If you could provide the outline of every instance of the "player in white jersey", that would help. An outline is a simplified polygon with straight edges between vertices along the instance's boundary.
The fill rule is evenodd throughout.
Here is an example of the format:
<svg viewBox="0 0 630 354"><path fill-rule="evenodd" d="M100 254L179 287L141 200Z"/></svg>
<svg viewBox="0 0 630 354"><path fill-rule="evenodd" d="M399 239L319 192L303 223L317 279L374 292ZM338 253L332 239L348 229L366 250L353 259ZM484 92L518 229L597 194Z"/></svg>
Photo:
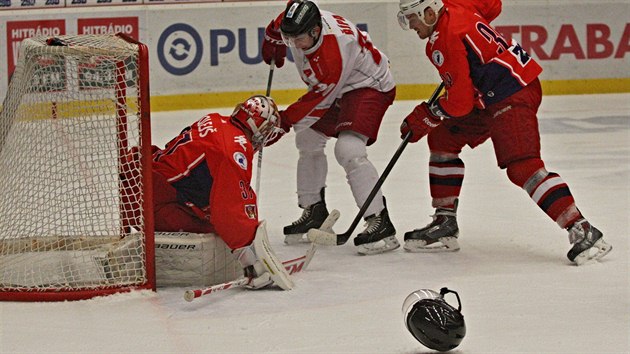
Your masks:
<svg viewBox="0 0 630 354"><path fill-rule="evenodd" d="M287 47L291 50L299 75L308 87L307 93L281 113L283 128L287 133L292 125L296 133L296 146L299 151L297 174L298 205L304 209L302 216L294 223L284 228L285 243L289 244L302 241L305 233L310 229L319 227L328 214L324 194L327 172L327 159L324 149L329 138L336 137L334 152L337 162L344 168L348 182L358 207L363 205L379 177L377 170L368 159L366 147L376 141L380 125L386 110L393 103L395 96L395 84L389 68L388 58L373 45L368 34L359 30L353 23L343 17L327 11L321 11L313 1L293 0L288 2L286 10L270 23L266 30L262 51L264 61L270 65L272 58L278 67L283 66ZM395 236L396 231L390 220L383 196L380 190L364 214L367 224L367 228L356 237L355 243L360 254L375 254L399 248L399 244Z"/></svg>

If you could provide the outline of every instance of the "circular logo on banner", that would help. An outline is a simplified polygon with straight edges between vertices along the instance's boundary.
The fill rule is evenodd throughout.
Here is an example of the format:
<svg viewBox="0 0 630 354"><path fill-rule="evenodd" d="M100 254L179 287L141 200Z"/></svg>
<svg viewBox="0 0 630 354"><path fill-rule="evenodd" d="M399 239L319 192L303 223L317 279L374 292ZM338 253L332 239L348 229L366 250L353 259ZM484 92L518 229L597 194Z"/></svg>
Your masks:
<svg viewBox="0 0 630 354"><path fill-rule="evenodd" d="M198 33L192 26L182 23L178 23L170 26L165 29L160 36L157 47L157 52L160 63L169 73L180 76L185 75L193 71L199 64L203 55L202 40Z"/></svg>
<svg viewBox="0 0 630 354"><path fill-rule="evenodd" d="M238 166L244 170L247 170L247 164L248 166L247 160L244 154L240 152L235 152L233 156L234 160L238 165Z"/></svg>
<svg viewBox="0 0 630 354"><path fill-rule="evenodd" d="M432 53L432 61L433 61L435 65L439 67L443 65L444 61L444 58L442 54L439 50L437 50Z"/></svg>

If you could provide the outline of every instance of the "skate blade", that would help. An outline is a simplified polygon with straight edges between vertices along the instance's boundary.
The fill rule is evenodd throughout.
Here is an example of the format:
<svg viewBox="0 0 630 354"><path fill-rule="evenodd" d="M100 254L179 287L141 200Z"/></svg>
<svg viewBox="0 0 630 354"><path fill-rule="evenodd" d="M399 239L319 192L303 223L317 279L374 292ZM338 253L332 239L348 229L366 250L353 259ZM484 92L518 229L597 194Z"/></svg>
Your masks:
<svg viewBox="0 0 630 354"><path fill-rule="evenodd" d="M409 240L405 241L404 249L409 252L416 253L448 252L455 252L460 250L460 247L458 243L457 238L453 237L443 237L438 240L440 241L428 245L426 241L422 240Z"/></svg>
<svg viewBox="0 0 630 354"><path fill-rule="evenodd" d="M284 243L287 245L294 245L298 244L307 243L309 242L308 238L304 237L306 235L304 234L287 234L289 235L285 235Z"/></svg>
<svg viewBox="0 0 630 354"><path fill-rule="evenodd" d="M361 255L372 255L379 254L391 251L396 249L400 247L400 243L398 241L395 236L391 236L375 242L363 244L356 247L358 248L357 252Z"/></svg>
<svg viewBox="0 0 630 354"><path fill-rule="evenodd" d="M596 261L602 258L608 254L612 249L612 245L608 244L601 237L592 247L586 250L581 253L575 258L574 262L579 266L583 265L592 261Z"/></svg>

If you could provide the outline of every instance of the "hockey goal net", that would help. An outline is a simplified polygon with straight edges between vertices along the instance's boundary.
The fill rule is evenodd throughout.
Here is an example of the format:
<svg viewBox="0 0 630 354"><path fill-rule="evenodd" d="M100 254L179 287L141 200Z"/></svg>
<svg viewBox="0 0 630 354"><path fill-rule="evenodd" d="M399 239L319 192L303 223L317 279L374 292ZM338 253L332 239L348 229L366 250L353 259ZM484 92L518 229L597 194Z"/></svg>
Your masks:
<svg viewBox="0 0 630 354"><path fill-rule="evenodd" d="M148 55L146 46L123 35L72 35L52 38L29 38L21 43L16 67L9 84L0 115L0 300L27 301L49 301L82 299L133 289L155 289L152 207L150 188L151 162ZM140 160L128 165L126 157L133 146ZM123 184L121 175L135 176L133 183ZM132 192L134 203L128 204Z"/></svg>

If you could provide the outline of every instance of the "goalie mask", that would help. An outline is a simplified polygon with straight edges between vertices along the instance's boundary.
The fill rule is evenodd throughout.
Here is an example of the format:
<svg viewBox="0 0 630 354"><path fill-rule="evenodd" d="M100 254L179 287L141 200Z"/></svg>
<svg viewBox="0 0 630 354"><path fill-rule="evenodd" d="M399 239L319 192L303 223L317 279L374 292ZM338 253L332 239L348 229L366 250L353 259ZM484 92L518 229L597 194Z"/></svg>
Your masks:
<svg viewBox="0 0 630 354"><path fill-rule="evenodd" d="M448 351L457 347L462 341L466 333L466 328L463 315L461 313L461 304L459 296L456 292L443 287L439 293L429 289L424 289L418 290L410 294L405 300L402 308L406 327L417 340L428 348L440 351ZM458 303L458 308L456 309L444 300L444 295L450 292L456 295Z"/></svg>
<svg viewBox="0 0 630 354"><path fill-rule="evenodd" d="M401 0L399 5L400 9L397 16L399 24L403 30L410 30L410 25L409 21L407 17L409 15L416 14L419 18L422 23L429 27L433 26L436 23L430 24L427 23L424 16L424 12L427 8L431 8L437 15L440 9L444 6L442 0Z"/></svg>
<svg viewBox="0 0 630 354"><path fill-rule="evenodd" d="M231 116L233 123L249 135L250 140L255 150L257 151L264 146L266 142L274 138L278 133L280 129L280 117L277 106L271 97L257 95L251 97L244 102L236 106Z"/></svg>

